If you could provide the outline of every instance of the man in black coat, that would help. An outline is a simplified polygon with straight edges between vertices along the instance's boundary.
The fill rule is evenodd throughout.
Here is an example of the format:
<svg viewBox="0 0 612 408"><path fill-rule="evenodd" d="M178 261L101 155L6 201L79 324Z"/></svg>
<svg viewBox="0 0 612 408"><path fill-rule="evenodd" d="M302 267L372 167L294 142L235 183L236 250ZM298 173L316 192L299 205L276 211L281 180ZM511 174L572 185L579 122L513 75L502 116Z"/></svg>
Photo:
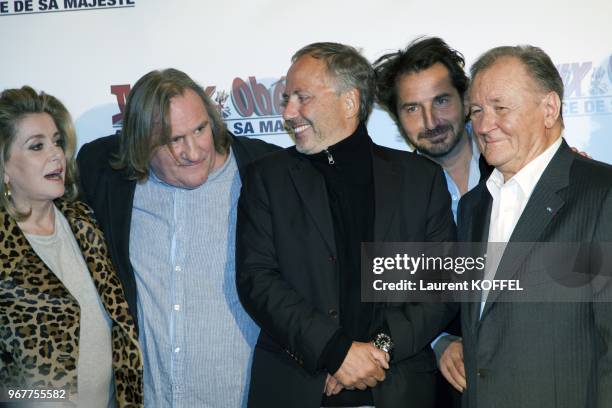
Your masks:
<svg viewBox="0 0 612 408"><path fill-rule="evenodd" d="M334 43L315 43L303 48L294 55L286 80L284 119L295 135L296 146L273 154L252 164L247 174L239 203L237 234L237 282L240 298L245 308L262 329L254 354L249 405L255 407L316 407L325 406L430 407L434 405L435 360L429 344L457 312L453 305L406 303L385 304L361 302L360 243L375 241L449 241L454 239L454 227L449 196L440 167L423 157L374 145L365 126L373 104L374 92L374 73L369 63L352 47Z"/></svg>

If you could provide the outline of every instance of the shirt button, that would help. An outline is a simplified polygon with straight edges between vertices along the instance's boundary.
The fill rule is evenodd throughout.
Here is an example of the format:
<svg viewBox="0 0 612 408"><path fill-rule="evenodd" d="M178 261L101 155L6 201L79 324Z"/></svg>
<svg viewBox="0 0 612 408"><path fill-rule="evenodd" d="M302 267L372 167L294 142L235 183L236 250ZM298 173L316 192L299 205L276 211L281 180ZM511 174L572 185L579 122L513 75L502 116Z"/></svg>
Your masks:
<svg viewBox="0 0 612 408"><path fill-rule="evenodd" d="M333 309L330 309L328 312L328 313L332 318L336 318L338 317L338 313L337 310Z"/></svg>
<svg viewBox="0 0 612 408"><path fill-rule="evenodd" d="M174 350L175 353L179 353L180 351L180 347L176 347Z"/></svg>
<svg viewBox="0 0 612 408"><path fill-rule="evenodd" d="M180 272L182 270L180 266L178 264L175 268L175 271Z"/></svg>
<svg viewBox="0 0 612 408"><path fill-rule="evenodd" d="M174 306L174 310L177 311L181 310L180 309L180 305L179 304L175 304Z"/></svg>

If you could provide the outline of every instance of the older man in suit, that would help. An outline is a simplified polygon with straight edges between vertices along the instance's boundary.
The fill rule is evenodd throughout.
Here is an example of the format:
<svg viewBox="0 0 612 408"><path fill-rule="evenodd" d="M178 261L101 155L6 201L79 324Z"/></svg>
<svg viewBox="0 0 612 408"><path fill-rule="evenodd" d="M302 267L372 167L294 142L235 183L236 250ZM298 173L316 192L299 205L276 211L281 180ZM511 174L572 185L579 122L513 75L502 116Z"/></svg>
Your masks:
<svg viewBox="0 0 612 408"><path fill-rule="evenodd" d="M458 230L459 240L490 242L508 243L499 260L488 259L487 271L496 279L522 279L526 282L539 282L551 288L545 292L555 300L555 287L560 287L550 267L555 259L548 259L544 269L529 269L529 256L537 246L534 242L581 242L587 246L591 243L612 241L612 167L580 156L570 150L562 137L563 123L561 112L563 83L551 60L541 49L529 46L495 48L482 55L472 67L472 82L469 93L471 118L475 135L487 162L495 167L490 177L464 196L459 204ZM461 312L467 387L463 400L465 408L564 407L612 407L612 305L608 302L611 290L608 277L595 276L587 262L582 271L593 280L574 289L585 296L581 302L513 302L509 292L483 292L479 302L464 304Z"/></svg>
<svg viewBox="0 0 612 408"><path fill-rule="evenodd" d="M254 354L249 401L252 407L318 407L322 406L431 407L434 402L435 360L428 344L454 316L453 306L441 304L378 304L361 302L360 243L374 241L446 241L455 239L449 196L441 169L426 158L378 146L373 143L365 126L374 99L374 72L368 61L352 47L335 43L316 43L304 47L295 54L286 79L284 119L295 135L297 145L253 163L244 184L239 204L237 235L237 282L239 295L246 309L262 328Z"/></svg>

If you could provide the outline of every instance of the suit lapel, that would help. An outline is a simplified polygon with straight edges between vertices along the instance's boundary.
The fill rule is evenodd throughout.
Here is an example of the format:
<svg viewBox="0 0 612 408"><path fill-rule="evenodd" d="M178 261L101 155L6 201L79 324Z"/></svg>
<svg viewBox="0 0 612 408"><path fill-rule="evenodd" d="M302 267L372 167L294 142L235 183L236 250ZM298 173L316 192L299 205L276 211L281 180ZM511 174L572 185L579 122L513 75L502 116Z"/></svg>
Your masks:
<svg viewBox="0 0 612 408"><path fill-rule="evenodd" d="M470 240L474 242L486 242L488 238L490 220L492 205L492 198L487 189L485 184L483 183L479 201L478 199L472 211L468 210L470 213L476 215L471 220L469 233L471 238Z"/></svg>
<svg viewBox="0 0 612 408"><path fill-rule="evenodd" d="M471 207L462 209L462 213L468 214L472 217L468 220L459 220L461 224L467 221L467 225L461 225L461 230L465 230L466 237L460 236L460 240L473 243L482 242L485 246L488 239L489 228L492 205L492 198L487 189L484 180L477 188L479 189L478 194L470 203ZM468 303L468 315L470 316L472 326L477 327L480 321L480 292L474 293L475 297L474 301Z"/></svg>
<svg viewBox="0 0 612 408"><path fill-rule="evenodd" d="M110 212L109 217L114 221L109 223L109 227L111 231L113 246L122 259L129 259L129 239L131 218L134 194L136 182L126 180L123 173L115 171L111 173L107 192L108 207Z"/></svg>
<svg viewBox="0 0 612 408"><path fill-rule="evenodd" d="M237 164L239 173L242 181L244 179L245 173L245 169L249 163L253 161L254 159L250 153L243 145L241 140L233 135L229 134L229 136L232 140L230 149L233 154Z"/></svg>
<svg viewBox="0 0 612 408"><path fill-rule="evenodd" d="M111 250L117 255L116 259L120 259L129 260L129 245L130 227L133 203L134 193L136 185L136 181L127 180L123 172L117 171L113 171L109 174L107 190L107 218L109 221L107 224L107 233L109 237L108 241L112 247ZM117 267L123 269L123 265ZM127 271L122 271L122 273L127 273Z"/></svg>
<svg viewBox="0 0 612 408"><path fill-rule="evenodd" d="M129 250L130 228L136 181L128 179L123 171L109 170L106 176L106 184L105 210L104 220L101 224L109 247L110 254L119 278L124 288L125 294L133 317L137 322L137 294L136 283L130 260Z"/></svg>
<svg viewBox="0 0 612 408"><path fill-rule="evenodd" d="M397 210L399 204L399 200L393 199L400 190L401 184L401 176L394 166L392 162L385 154L384 150L374 144L372 148L374 189L375 199L374 230L374 241L381 242L386 240L388 232Z"/></svg>
<svg viewBox="0 0 612 408"><path fill-rule="evenodd" d="M330 206L324 179L321 174L314 169L306 159L297 157L295 164L289 168L289 172L299 196L304 203L306 210L310 215L313 222L323 237L330 250L335 254L336 248L334 236L333 223L330 211Z"/></svg>
<svg viewBox="0 0 612 408"><path fill-rule="evenodd" d="M495 279L510 279L514 276L529 254L535 242L543 242L542 234L545 229L552 221L557 213L566 202L557 192L569 185L569 173L574 157L564 140L560 148L547 167L536 185L528 202L512 234L509 242L522 242L526 244L516 246L508 245L505 250L496 273ZM483 318L502 291L490 291L481 319Z"/></svg>

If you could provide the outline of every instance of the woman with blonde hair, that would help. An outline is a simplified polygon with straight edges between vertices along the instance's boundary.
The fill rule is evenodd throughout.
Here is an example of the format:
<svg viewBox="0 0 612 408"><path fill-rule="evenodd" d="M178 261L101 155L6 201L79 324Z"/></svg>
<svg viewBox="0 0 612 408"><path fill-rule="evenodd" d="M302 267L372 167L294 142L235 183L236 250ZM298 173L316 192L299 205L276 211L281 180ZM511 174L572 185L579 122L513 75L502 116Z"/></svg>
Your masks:
<svg viewBox="0 0 612 408"><path fill-rule="evenodd" d="M45 389L64 390L53 395L87 407L142 406L142 358L133 319L129 313L123 290L111 263L102 233L94 219L90 208L75 199L77 195L75 152L75 132L70 115L61 102L52 96L25 86L20 89L7 89L0 94L0 171L3 181L0 185L0 382L8 396L18 389Z"/></svg>

